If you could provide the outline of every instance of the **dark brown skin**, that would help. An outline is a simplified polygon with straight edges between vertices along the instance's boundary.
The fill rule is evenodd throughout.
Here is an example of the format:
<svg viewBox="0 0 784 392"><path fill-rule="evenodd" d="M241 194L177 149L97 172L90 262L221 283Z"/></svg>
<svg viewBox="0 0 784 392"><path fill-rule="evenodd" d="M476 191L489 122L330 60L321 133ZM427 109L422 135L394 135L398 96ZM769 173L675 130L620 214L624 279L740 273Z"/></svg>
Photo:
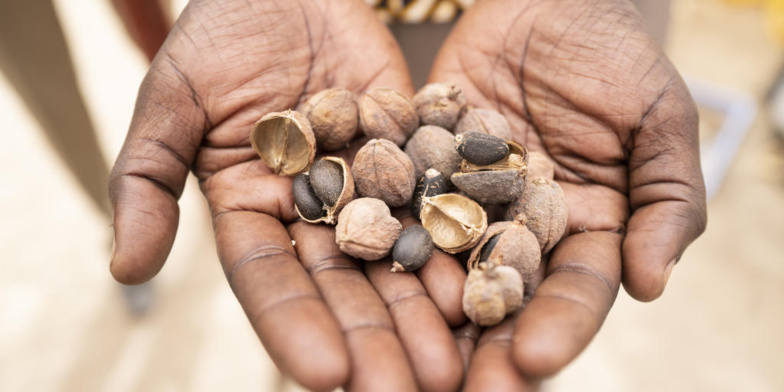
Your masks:
<svg viewBox="0 0 784 392"><path fill-rule="evenodd" d="M696 109L680 76L648 34L631 2L618 0L489 0L478 3L464 14L443 46L430 77L430 82L453 81L462 87L472 106L494 108L506 116L512 127L515 140L533 151L546 152L556 163L555 176L566 193L570 212L566 239L554 248L543 282L514 324L508 321L486 331L479 341L467 375L466 390L520 390L520 386L557 373L587 346L609 312L621 283L633 297L647 302L661 296L672 268L688 245L703 232L706 224L705 190L700 168Z"/></svg>
<svg viewBox="0 0 784 392"><path fill-rule="evenodd" d="M609 311L623 278L627 291L642 301L659 297L674 262L705 227L705 201L698 155L696 110L678 74L645 32L630 3L618 0L485 0L466 12L441 50L430 80L457 82L473 105L497 109L509 120L517 140L532 150L547 152L556 163L556 176L567 196L570 210L568 238L554 249L545 279L517 320L511 319L482 333L466 326L447 339L433 309L453 328L465 322L460 303L465 274L456 259L438 251L417 274L389 272L388 264L363 273L355 262L336 251L333 228L297 223L291 196L292 178L275 176L256 156L248 141L249 127L265 113L293 108L322 89L343 86L358 95L373 87L392 87L410 96L414 92L403 59L390 34L361 1L299 0L295 1L193 0L180 17L142 84L130 130L111 177L110 194L114 208L115 250L110 270L118 281L133 284L144 282L159 272L173 244L179 215L177 203L189 171L195 173L211 208L220 261L232 288L277 367L309 389L328 390L344 385L348 390L449 390L460 384L463 364L479 336L465 379L465 390L520 390L563 368L588 344Z"/></svg>

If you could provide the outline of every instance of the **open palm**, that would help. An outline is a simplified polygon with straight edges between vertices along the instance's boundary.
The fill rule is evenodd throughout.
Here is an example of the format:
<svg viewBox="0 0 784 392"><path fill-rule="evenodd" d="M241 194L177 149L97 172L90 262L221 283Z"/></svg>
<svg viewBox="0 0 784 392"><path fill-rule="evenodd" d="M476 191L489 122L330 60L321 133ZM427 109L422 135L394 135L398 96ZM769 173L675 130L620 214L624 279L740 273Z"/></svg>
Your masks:
<svg viewBox="0 0 784 392"><path fill-rule="evenodd" d="M242 0L193 1L188 5L155 59L141 87L130 130L111 177L110 194L114 208L115 246L110 270L123 283L142 283L156 274L165 262L175 237L179 212L177 204L189 171L194 172L210 205L218 251L227 279L257 333L278 367L308 388L322 390L344 385L357 390L456 390L462 379L462 362L448 324L461 324L460 296L463 272L455 260L442 254L418 277L409 273L391 274L386 263L369 263L365 268L340 252L335 244L333 228L297 223L291 196L291 179L272 174L256 156L248 139L251 125L266 113L294 108L322 89L340 86L359 94L371 87L391 87L411 95L412 87L405 62L391 35L360 0L335 2L314 0L246 2ZM459 278L438 281L434 278L451 274Z"/></svg>
<svg viewBox="0 0 784 392"><path fill-rule="evenodd" d="M596 333L616 298L621 281L632 296L646 302L661 295L672 268L688 244L703 232L706 223L705 194L699 162L696 110L683 81L658 47L646 33L634 6L626 0L538 1L488 0L477 4L466 12L443 46L430 76L431 81L452 81L461 86L474 106L498 109L511 123L516 141L550 156L556 164L555 176L566 193L570 211L567 236L551 253L541 284L519 317L483 332L468 372L467 389L519 390L524 381L517 372L534 379L554 374L578 355Z"/></svg>

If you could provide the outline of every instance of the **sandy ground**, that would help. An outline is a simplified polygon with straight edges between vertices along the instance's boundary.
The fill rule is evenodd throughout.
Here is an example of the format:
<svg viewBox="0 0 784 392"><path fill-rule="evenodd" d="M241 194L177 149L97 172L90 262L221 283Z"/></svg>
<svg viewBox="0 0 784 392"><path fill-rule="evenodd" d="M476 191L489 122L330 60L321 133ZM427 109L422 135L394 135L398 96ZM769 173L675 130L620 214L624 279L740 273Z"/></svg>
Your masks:
<svg viewBox="0 0 784 392"><path fill-rule="evenodd" d="M89 204L51 150L34 121L4 79L0 78L0 128L4 137L0 147L0 223L0 371L0 391L250 391L282 389L276 373L228 287L217 263L205 203L192 180L181 201L182 215L180 229L169 263L154 281L155 308L143 318L130 315L119 287L111 278L107 269L111 235L109 225ZM682 258L663 297L652 304L635 303L623 290L600 333L582 356L544 387L550 391L594 390L611 391L784 391L784 387L784 249L784 156L761 112L717 196L709 204L710 222L707 231ZM672 28L666 48L683 75L733 88L761 99L781 64L782 52L765 33L760 10L729 7L710 0L682 0L674 2ZM109 162L122 145L145 62L123 33L106 0L56 1L79 73L80 81Z"/></svg>

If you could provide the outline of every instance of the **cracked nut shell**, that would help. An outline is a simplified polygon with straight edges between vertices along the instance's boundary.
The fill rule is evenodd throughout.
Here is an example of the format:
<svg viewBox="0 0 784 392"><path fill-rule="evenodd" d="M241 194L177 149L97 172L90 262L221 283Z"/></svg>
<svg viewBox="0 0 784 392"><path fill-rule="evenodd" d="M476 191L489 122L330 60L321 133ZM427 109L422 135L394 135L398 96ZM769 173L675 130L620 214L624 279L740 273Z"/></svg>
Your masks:
<svg viewBox="0 0 784 392"><path fill-rule="evenodd" d="M428 231L422 225L413 225L404 229L394 246L392 251L393 263L391 272L414 271L422 267L428 261L432 254L434 247L432 239Z"/></svg>
<svg viewBox="0 0 784 392"><path fill-rule="evenodd" d="M487 228L487 214L481 206L467 197L457 194L444 194L431 197L422 197L421 223L428 230L435 245L446 252L453 254L472 248L478 242Z"/></svg>
<svg viewBox="0 0 784 392"><path fill-rule="evenodd" d="M397 207L405 205L411 201L416 182L414 167L408 156L393 143L384 139L371 139L357 152L351 169L358 193L362 196L376 198L382 200L390 206Z"/></svg>
<svg viewBox="0 0 784 392"><path fill-rule="evenodd" d="M419 124L419 118L413 104L409 98L396 90L385 88L375 88L365 93L359 100L359 110L360 124L363 131L369 138L381 138L389 140L399 146L405 144L406 140L417 128Z"/></svg>
<svg viewBox="0 0 784 392"><path fill-rule="evenodd" d="M431 197L446 193L447 187L444 177L441 173L432 168L427 170L423 176L419 180L416 185L412 201L412 212L414 217L420 219L422 203L423 197Z"/></svg>
<svg viewBox="0 0 784 392"><path fill-rule="evenodd" d="M487 263L512 267L519 272L525 283L529 282L539 267L541 260L541 251L536 236L526 227L522 221L506 221L492 223L470 255L467 264L469 269L475 269L482 263Z"/></svg>
<svg viewBox="0 0 784 392"><path fill-rule="evenodd" d="M466 280L462 302L464 312L475 324L488 327L498 324L509 314L513 313L522 306L524 284L519 274L514 268L506 266L497 266L490 263L481 263L478 268L470 270Z"/></svg>
<svg viewBox="0 0 784 392"><path fill-rule="evenodd" d="M464 160L461 164L461 171L452 175L452 183L469 197L482 203L491 204L500 204L507 203L520 196L524 190L528 156L527 149L514 142L507 142L509 149L507 156L495 163L488 165L477 165Z"/></svg>
<svg viewBox="0 0 784 392"><path fill-rule="evenodd" d="M359 121L357 104L352 93L344 88L332 88L320 92L308 99L302 107L302 112L310 121L315 138L319 147L327 151L333 151L345 147L354 137L358 128Z"/></svg>
<svg viewBox="0 0 784 392"><path fill-rule="evenodd" d="M448 129L454 129L466 105L467 100L463 92L457 85L444 83L432 83L426 85L419 90L414 97L413 102L422 124L433 125Z"/></svg>
<svg viewBox="0 0 784 392"><path fill-rule="evenodd" d="M508 122L504 116L495 110L478 108L476 109L470 109L465 112L455 127L455 134L460 134L468 132L473 132L487 134L496 136L504 140L512 140L512 134L510 126Z"/></svg>
<svg viewBox="0 0 784 392"><path fill-rule="evenodd" d="M564 235L568 219L568 204L562 188L554 181L540 177L527 182L525 189L522 195L511 203L508 208L505 216L507 220L519 219L521 215L525 217L525 224L536 237L540 246L542 253L547 253L557 244Z"/></svg>
<svg viewBox="0 0 784 392"><path fill-rule="evenodd" d="M366 260L378 260L386 256L391 250L402 231L402 224L392 216L388 207L383 201L371 198L359 198L347 204L338 217L338 223L336 227L336 243L342 251L352 256Z"/></svg>
<svg viewBox="0 0 784 392"><path fill-rule="evenodd" d="M315 158L316 148L316 141L310 124L306 117L297 111L290 110L283 112L277 112L269 113L261 118L252 128L250 136L251 144L256 152L270 169L276 174L294 176L307 170Z"/></svg>
<svg viewBox="0 0 784 392"><path fill-rule="evenodd" d="M405 146L405 150L414 165L416 178L422 177L427 169L434 168L443 174L447 181L453 174L459 170L462 159L457 152L454 136L447 130L437 126L427 125L419 128Z"/></svg>
<svg viewBox="0 0 784 392"><path fill-rule="evenodd" d="M345 205L354 198L354 181L348 166L342 158L328 156L320 159L312 166L310 172L298 175L294 180L292 187L292 193L296 211L303 220L310 223L320 223L335 224L337 216Z"/></svg>

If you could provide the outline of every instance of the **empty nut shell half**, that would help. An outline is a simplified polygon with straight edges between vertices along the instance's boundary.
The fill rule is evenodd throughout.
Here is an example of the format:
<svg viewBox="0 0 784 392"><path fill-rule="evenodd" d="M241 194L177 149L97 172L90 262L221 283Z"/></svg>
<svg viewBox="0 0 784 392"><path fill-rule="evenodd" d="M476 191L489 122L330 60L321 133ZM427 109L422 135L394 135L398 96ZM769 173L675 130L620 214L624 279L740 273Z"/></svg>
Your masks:
<svg viewBox="0 0 784 392"><path fill-rule="evenodd" d="M275 173L290 176L294 176L307 170L315 158L316 146L316 141L310 124L306 117L297 111L289 110L284 112L277 112L269 113L261 118L252 128L250 138L251 144L256 152L270 169Z"/></svg>
<svg viewBox="0 0 784 392"><path fill-rule="evenodd" d="M419 269L428 261L434 248L434 244L428 231L422 225L413 225L404 229L394 246L392 251L393 263L391 272L412 271Z"/></svg>
<svg viewBox="0 0 784 392"><path fill-rule="evenodd" d="M314 164L309 173L303 173L295 178L292 189L295 207L298 214L305 221L311 223L318 223L335 224L338 215L346 204L354 198L354 181L346 162L341 158L328 156L322 158ZM320 209L320 214L316 206Z"/></svg>
<svg viewBox="0 0 784 392"><path fill-rule="evenodd" d="M472 251L467 262L469 269L475 269L482 263L488 263L498 265L503 265L515 268L520 274L524 282L528 283L539 267L541 260L541 251L535 235L520 221L504 221L491 224L477 245Z"/></svg>
<svg viewBox="0 0 784 392"><path fill-rule="evenodd" d="M384 139L371 139L357 152L352 167L352 171L358 192L361 196L376 198L382 200L392 207L402 207L411 201L416 182L413 164L408 156L393 143Z"/></svg>
<svg viewBox="0 0 784 392"><path fill-rule="evenodd" d="M512 140L512 135L510 126L505 117L501 114L494 110L477 108L478 109L470 109L465 112L456 126L454 134L459 134L467 132L474 132L487 134L496 136L504 140Z"/></svg>
<svg viewBox="0 0 784 392"><path fill-rule="evenodd" d="M427 170L417 183L412 201L412 212L414 217L420 219L422 200L425 197L431 197L446 193L447 189L447 186L443 175L435 169L432 168Z"/></svg>
<svg viewBox="0 0 784 392"><path fill-rule="evenodd" d="M427 169L434 168L443 174L444 178L448 181L452 174L459 171L462 159L456 149L455 138L450 132L443 128L437 126L427 125L419 128L414 134L405 146L405 151L411 159L414 165L416 178L421 178Z"/></svg>
<svg viewBox="0 0 784 392"><path fill-rule="evenodd" d="M525 224L536 237L543 253L549 252L562 238L566 229L568 218L568 207L566 198L562 189L556 182L540 177L528 181L523 194L509 205L505 216L506 220L516 220L525 219Z"/></svg>
<svg viewBox="0 0 784 392"><path fill-rule="evenodd" d="M462 158L471 163L478 165L489 165L497 162L506 157L509 152L509 147L505 140L492 135L470 132L455 135L456 147L457 151Z"/></svg>
<svg viewBox="0 0 784 392"><path fill-rule="evenodd" d="M461 171L452 175L452 183L469 197L482 203L493 204L507 203L518 197L524 191L528 154L525 148L514 142L507 142L509 153L500 161L487 165L478 165L463 159L461 166Z"/></svg>
<svg viewBox="0 0 784 392"><path fill-rule="evenodd" d="M361 198L348 203L340 214L336 228L336 242L341 250L351 256L367 260L378 260L388 255L401 233L402 229L401 223L393 217L387 205L380 200L371 198Z"/></svg>
<svg viewBox="0 0 784 392"><path fill-rule="evenodd" d="M470 270L466 280L462 302L464 313L476 324L487 327L495 325L501 322L505 316L514 312L522 306L524 284L518 272L513 268L506 266L497 266L490 263L481 263L478 268Z"/></svg>
<svg viewBox="0 0 784 392"><path fill-rule="evenodd" d="M302 107L302 112L310 121L318 146L327 151L333 151L345 147L354 137L358 128L358 108L353 93L343 88L332 88L320 92L310 98Z"/></svg>
<svg viewBox="0 0 784 392"><path fill-rule="evenodd" d="M457 85L449 83L432 83L426 85L419 90L414 97L413 102L422 124L439 126L450 130L454 128L466 105L467 100L463 92Z"/></svg>
<svg viewBox="0 0 784 392"><path fill-rule="evenodd" d="M403 145L419 125L419 118L412 102L408 97L395 90L387 88L375 88L365 93L359 100L359 114L361 127L366 135L371 138L381 138L389 140L399 146Z"/></svg>
<svg viewBox="0 0 784 392"><path fill-rule="evenodd" d="M478 242L487 228L487 215L483 208L471 199L459 194L443 194L432 197L426 197L422 199L421 221L423 226L427 229L431 236L435 245L446 252L454 254L471 248Z"/></svg>

